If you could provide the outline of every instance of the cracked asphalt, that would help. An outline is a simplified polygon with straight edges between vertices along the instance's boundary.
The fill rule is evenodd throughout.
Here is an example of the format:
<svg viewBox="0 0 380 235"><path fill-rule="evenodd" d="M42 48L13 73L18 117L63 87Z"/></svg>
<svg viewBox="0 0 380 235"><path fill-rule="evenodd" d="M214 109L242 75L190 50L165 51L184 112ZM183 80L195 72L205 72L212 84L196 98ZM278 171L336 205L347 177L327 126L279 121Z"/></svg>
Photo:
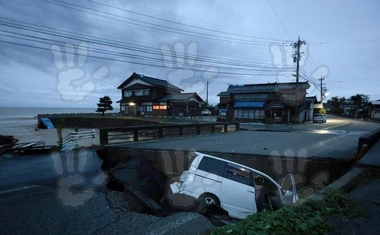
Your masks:
<svg viewBox="0 0 380 235"><path fill-rule="evenodd" d="M87 202L81 206L75 207L65 206L57 195L57 189L46 186L25 188L19 191L0 194L0 202L1 218L0 222L1 234L200 234L214 227L206 218L199 214L186 212L178 213L162 218L151 215L144 214L112 207L107 199L107 193L99 191Z"/></svg>

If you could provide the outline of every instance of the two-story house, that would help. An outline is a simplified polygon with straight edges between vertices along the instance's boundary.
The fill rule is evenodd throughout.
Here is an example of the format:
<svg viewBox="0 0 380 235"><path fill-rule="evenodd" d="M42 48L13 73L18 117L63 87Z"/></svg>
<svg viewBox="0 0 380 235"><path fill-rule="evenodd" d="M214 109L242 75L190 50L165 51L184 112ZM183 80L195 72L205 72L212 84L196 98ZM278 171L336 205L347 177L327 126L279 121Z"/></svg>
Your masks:
<svg viewBox="0 0 380 235"><path fill-rule="evenodd" d="M256 84L234 85L230 85L226 92L219 93L220 99L219 107L225 107L227 110L227 120L245 120L249 121L256 120L261 121L285 123L293 121L300 122L307 120L310 115L306 112L310 112L310 108L305 106L310 105L305 101L306 91L310 86L308 82L301 82L297 83L278 83Z"/></svg>
<svg viewBox="0 0 380 235"><path fill-rule="evenodd" d="M134 73L121 84L117 88L121 90L122 99L117 103L120 103L120 113L124 115L133 116L184 116L182 117L197 116L200 114L200 105L204 102L197 93L182 93L182 89L167 82L167 81L151 77L145 76L141 74Z"/></svg>
<svg viewBox="0 0 380 235"><path fill-rule="evenodd" d="M368 105L369 115L368 115L371 119L376 120L380 120L380 100L376 100L374 101L370 101Z"/></svg>

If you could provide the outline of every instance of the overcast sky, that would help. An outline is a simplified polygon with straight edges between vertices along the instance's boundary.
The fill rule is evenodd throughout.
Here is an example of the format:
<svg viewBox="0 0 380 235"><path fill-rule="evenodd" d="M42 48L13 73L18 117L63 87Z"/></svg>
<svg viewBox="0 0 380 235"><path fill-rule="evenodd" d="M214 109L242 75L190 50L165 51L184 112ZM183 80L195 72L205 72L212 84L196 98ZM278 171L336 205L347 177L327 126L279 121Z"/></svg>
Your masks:
<svg viewBox="0 0 380 235"><path fill-rule="evenodd" d="M320 78L324 78L322 88L328 90L327 99L335 96L347 98L356 94L370 95L370 100L380 100L380 1L335 0L309 1L302 0L286 1L279 0L215 1L196 0L178 1L153 1L49 0L0 0L0 107L95 107L100 97L109 95L114 102L120 100L121 92L116 88L134 72L166 80L188 92L196 92L205 100L208 81L209 103L218 104L218 93L226 90L229 84L249 84L273 82L294 82L296 65L293 61L294 43L301 37L300 81L308 81L312 84L307 96L317 96L320 101Z"/></svg>

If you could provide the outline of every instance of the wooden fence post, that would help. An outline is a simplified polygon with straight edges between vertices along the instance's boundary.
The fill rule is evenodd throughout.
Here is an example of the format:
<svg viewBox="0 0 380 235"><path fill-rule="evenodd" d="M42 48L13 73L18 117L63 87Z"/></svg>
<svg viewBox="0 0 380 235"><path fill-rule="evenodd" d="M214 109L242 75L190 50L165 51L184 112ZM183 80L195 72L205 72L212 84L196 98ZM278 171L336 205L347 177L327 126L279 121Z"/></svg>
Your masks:
<svg viewBox="0 0 380 235"><path fill-rule="evenodd" d="M159 138L163 138L163 127L159 127L158 130L158 134Z"/></svg>
<svg viewBox="0 0 380 235"><path fill-rule="evenodd" d="M138 129L133 129L133 139L134 141L138 141Z"/></svg>
<svg viewBox="0 0 380 235"><path fill-rule="evenodd" d="M215 132L215 124L211 124L211 133L214 134Z"/></svg>
<svg viewBox="0 0 380 235"><path fill-rule="evenodd" d="M100 145L105 145L109 144L108 139L108 130L103 129L99 129L99 135Z"/></svg>
<svg viewBox="0 0 380 235"><path fill-rule="evenodd" d="M200 135L201 133L201 125L197 125L196 127L196 131L197 135Z"/></svg>

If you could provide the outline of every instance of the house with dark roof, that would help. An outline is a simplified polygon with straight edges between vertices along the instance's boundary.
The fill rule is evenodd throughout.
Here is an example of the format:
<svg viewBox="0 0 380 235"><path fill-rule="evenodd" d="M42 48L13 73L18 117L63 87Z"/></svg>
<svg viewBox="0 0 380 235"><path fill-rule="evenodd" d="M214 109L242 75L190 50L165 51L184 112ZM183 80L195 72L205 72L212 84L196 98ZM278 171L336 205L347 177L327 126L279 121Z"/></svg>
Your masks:
<svg viewBox="0 0 380 235"><path fill-rule="evenodd" d="M229 99L229 93L226 91L222 91L224 92L220 92L217 96L219 96L219 101L220 99L219 105L218 103L219 112L227 111L227 106Z"/></svg>
<svg viewBox="0 0 380 235"><path fill-rule="evenodd" d="M120 104L120 112L122 115L135 116L180 116L187 117L200 115L200 111L201 103L205 102L201 98L197 93L182 93L182 89L164 80L159 79L142 75L142 74L133 73L130 77L117 87L117 88L121 90L122 99L117 102Z"/></svg>
<svg viewBox="0 0 380 235"><path fill-rule="evenodd" d="M307 121L312 115L313 109L310 104L313 100L312 98L308 103L306 100L306 91L311 85L307 82L301 82L297 83L274 83L258 84L230 85L227 90L227 91L219 93L220 102L218 106L227 109L227 120L248 121L261 121L281 123L287 123L292 121L297 122Z"/></svg>
<svg viewBox="0 0 380 235"><path fill-rule="evenodd" d="M380 100L376 100L374 101L370 101L368 105L369 107L369 117L374 120L380 120Z"/></svg>

